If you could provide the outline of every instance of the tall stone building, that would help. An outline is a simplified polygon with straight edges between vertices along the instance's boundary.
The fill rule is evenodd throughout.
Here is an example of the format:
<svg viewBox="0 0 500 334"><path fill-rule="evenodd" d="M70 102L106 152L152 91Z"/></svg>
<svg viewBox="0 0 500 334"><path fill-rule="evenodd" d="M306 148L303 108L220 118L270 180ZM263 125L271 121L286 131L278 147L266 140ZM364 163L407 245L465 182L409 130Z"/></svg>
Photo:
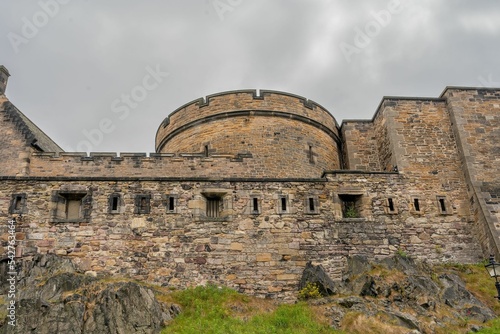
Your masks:
<svg viewBox="0 0 500 334"><path fill-rule="evenodd" d="M283 92L246 90L218 93L185 104L165 118L156 132L156 153L66 153L13 105L4 94L9 73L2 65L0 94L0 175L1 253L7 254L8 219L16 218L16 257L29 257L36 253L53 253L69 257L84 271L125 276L178 287L209 282L231 286L247 293L271 297L292 297L307 261L322 265L333 279L341 279L347 256L359 254L372 258L382 258L398 252L433 262L478 262L492 253L499 256L500 202L500 89L486 88L447 87L438 98L384 97L371 120L344 120L340 126L324 107L303 97Z"/></svg>

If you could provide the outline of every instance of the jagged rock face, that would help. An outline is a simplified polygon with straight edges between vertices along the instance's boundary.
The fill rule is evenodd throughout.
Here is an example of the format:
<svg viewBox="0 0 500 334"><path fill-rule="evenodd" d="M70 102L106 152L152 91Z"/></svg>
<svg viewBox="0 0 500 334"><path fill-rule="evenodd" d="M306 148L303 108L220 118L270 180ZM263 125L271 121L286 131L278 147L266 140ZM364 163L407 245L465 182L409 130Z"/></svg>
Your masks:
<svg viewBox="0 0 500 334"><path fill-rule="evenodd" d="M88 310L89 316L86 320L84 326L84 333L156 333L161 327L162 322L171 318L162 312L161 307L155 298L153 292L135 283L128 282L123 284L113 284L109 286L105 290L98 294L94 300L95 304L94 308Z"/></svg>
<svg viewBox="0 0 500 334"><path fill-rule="evenodd" d="M491 310L487 308L465 288L465 284L457 275L451 274L445 274L438 277L444 288L442 295L442 299L444 299L445 304L457 309L461 310L462 315L484 322L495 317L495 315Z"/></svg>
<svg viewBox="0 0 500 334"><path fill-rule="evenodd" d="M0 333L33 333L42 334L65 333L74 334L137 333L143 334L158 333L165 321L171 320L180 310L175 305L165 306L156 300L152 290L133 282L124 282L106 283L96 278L77 273L70 260L51 255L38 255L31 261L25 261L20 264L19 281L19 306L17 310L17 324L15 328L4 323L0 329Z"/></svg>
<svg viewBox="0 0 500 334"><path fill-rule="evenodd" d="M495 313L475 297L465 288L465 284L458 275L448 273L436 276L431 268L420 262L416 263L410 258L397 256L376 262L369 262L365 257L357 256L348 259L347 271L342 283L336 283L338 292L343 295L352 295L348 297L342 298L329 297L328 301L318 302L323 304L334 302L329 311L333 326L339 328L343 318L348 312L359 312L367 316L382 316L390 322L415 333L433 333L435 328L465 318L485 322L495 317ZM435 313L437 309L445 310L452 318L438 318ZM421 319L434 319L425 323Z"/></svg>
<svg viewBox="0 0 500 334"><path fill-rule="evenodd" d="M305 269L304 269L302 277L299 284L299 290L300 290L306 287L308 283L315 284L318 288L321 295L326 296L333 295L336 291L335 284L331 279L326 273L324 269L321 265L314 265L310 262L308 262Z"/></svg>

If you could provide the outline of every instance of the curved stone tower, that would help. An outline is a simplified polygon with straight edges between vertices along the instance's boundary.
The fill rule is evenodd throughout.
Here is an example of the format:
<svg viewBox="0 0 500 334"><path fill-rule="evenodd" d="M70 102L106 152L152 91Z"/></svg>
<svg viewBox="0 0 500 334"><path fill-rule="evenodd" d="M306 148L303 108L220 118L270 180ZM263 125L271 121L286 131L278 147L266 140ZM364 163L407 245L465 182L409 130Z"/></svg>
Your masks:
<svg viewBox="0 0 500 334"><path fill-rule="evenodd" d="M163 121L156 133L156 153L194 154L208 157L230 156L236 159L243 159L242 167L258 178L319 178L325 170L340 169L338 125L335 119L326 109L314 102L293 94L274 91L261 91L259 96L255 90L241 90L214 94L188 103L177 109Z"/></svg>

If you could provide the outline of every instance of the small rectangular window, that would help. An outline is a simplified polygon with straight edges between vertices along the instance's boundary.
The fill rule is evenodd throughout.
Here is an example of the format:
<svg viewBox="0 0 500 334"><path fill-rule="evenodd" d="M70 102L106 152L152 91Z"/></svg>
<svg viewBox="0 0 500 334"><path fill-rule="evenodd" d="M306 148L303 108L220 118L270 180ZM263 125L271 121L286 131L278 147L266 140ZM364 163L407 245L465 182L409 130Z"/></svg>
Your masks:
<svg viewBox="0 0 500 334"><path fill-rule="evenodd" d="M390 212L394 212L395 211L394 202L392 198L388 198L388 207Z"/></svg>
<svg viewBox="0 0 500 334"><path fill-rule="evenodd" d="M439 198L439 202L441 211L445 212L446 211L446 207L444 198Z"/></svg>
<svg viewBox="0 0 500 334"><path fill-rule="evenodd" d="M318 214L319 212L319 205L318 198L315 196L308 196L310 197L306 197L304 201L304 213L309 214Z"/></svg>
<svg viewBox="0 0 500 334"><path fill-rule="evenodd" d="M385 204L385 213L388 214L397 214L398 212L395 199L391 197L390 197L386 199Z"/></svg>
<svg viewBox="0 0 500 334"><path fill-rule="evenodd" d="M452 212L452 210L450 210L450 205L446 197L447 196L437 196L437 201L438 209L441 214L451 214Z"/></svg>
<svg viewBox="0 0 500 334"><path fill-rule="evenodd" d="M420 207L419 200L418 198L414 198L413 201L413 205L414 209L416 212L420 212Z"/></svg>
<svg viewBox="0 0 500 334"><path fill-rule="evenodd" d="M174 211L175 209L175 198L171 196L170 195L168 202L168 210L170 211Z"/></svg>
<svg viewBox="0 0 500 334"><path fill-rule="evenodd" d="M166 213L177 213L178 199L178 195L176 194L166 194L162 196L163 200L163 204L165 205L165 209Z"/></svg>
<svg viewBox="0 0 500 334"><path fill-rule="evenodd" d="M232 219L232 196L225 191L221 189L217 189L217 191L207 191L201 193L202 197L200 199L199 204L204 205L204 208L199 206L194 214L195 219L209 221L227 221ZM251 210L250 204L247 204L249 208L244 210Z"/></svg>
<svg viewBox="0 0 500 334"><path fill-rule="evenodd" d="M258 213L259 211L258 198L254 197L252 200L252 212L254 213Z"/></svg>
<svg viewBox="0 0 500 334"><path fill-rule="evenodd" d="M119 194L111 194L109 198L109 212L112 213L119 213L120 209L120 202L121 198Z"/></svg>
<svg viewBox="0 0 500 334"><path fill-rule="evenodd" d="M209 197L211 198L207 198L206 215L207 217L216 218L220 217L221 202L221 198L219 197Z"/></svg>
<svg viewBox="0 0 500 334"><path fill-rule="evenodd" d="M118 204L119 198L117 197L113 197L112 200L112 211L116 211L118 208Z"/></svg>
<svg viewBox="0 0 500 334"><path fill-rule="evenodd" d="M286 195L279 195L277 201L276 206L277 204L277 213L280 214L289 213L289 209L288 196Z"/></svg>
<svg viewBox="0 0 500 334"><path fill-rule="evenodd" d="M13 194L12 196L11 203L9 209L9 213L14 214L21 214L26 213L26 194Z"/></svg>
<svg viewBox="0 0 500 334"><path fill-rule="evenodd" d="M309 211L315 211L315 207L314 198L310 197L308 200L309 204Z"/></svg>
<svg viewBox="0 0 500 334"><path fill-rule="evenodd" d="M313 146L311 145L309 145L309 149L308 153L309 161L310 163L314 163L315 161L314 162L314 157Z"/></svg>
<svg viewBox="0 0 500 334"><path fill-rule="evenodd" d="M412 214L417 214L419 215L424 214L423 208L423 203L419 197L415 196L411 196L409 202L409 209Z"/></svg>
<svg viewBox="0 0 500 334"><path fill-rule="evenodd" d="M448 208L447 201L445 196L437 196L437 201L439 212L442 214L448 214Z"/></svg>
<svg viewBox="0 0 500 334"><path fill-rule="evenodd" d="M90 218L90 214L92 205L92 199L91 194L69 191L71 192L56 192L53 196L53 202L55 203L55 207L52 216L55 221L64 221L77 222L91 219Z"/></svg>
<svg viewBox="0 0 500 334"><path fill-rule="evenodd" d="M149 195L137 195L135 199L135 206L134 213L137 214L149 214L150 212L150 200L151 196Z"/></svg>
<svg viewBox="0 0 500 334"><path fill-rule="evenodd" d="M362 195L344 194L338 194L341 201L342 207L342 213L344 218L362 218L361 213Z"/></svg>

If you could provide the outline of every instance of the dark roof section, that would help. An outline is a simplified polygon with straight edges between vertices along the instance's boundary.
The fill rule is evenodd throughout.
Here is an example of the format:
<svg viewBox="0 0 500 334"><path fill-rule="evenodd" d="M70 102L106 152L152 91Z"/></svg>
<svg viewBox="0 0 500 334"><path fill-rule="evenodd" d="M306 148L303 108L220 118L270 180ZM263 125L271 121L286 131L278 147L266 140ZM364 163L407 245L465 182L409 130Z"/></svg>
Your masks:
<svg viewBox="0 0 500 334"><path fill-rule="evenodd" d="M6 114L5 116L13 123L18 131L25 137L27 144L42 152L63 152L64 150L58 145L40 129L27 117L9 101L5 101L0 109L0 110Z"/></svg>

